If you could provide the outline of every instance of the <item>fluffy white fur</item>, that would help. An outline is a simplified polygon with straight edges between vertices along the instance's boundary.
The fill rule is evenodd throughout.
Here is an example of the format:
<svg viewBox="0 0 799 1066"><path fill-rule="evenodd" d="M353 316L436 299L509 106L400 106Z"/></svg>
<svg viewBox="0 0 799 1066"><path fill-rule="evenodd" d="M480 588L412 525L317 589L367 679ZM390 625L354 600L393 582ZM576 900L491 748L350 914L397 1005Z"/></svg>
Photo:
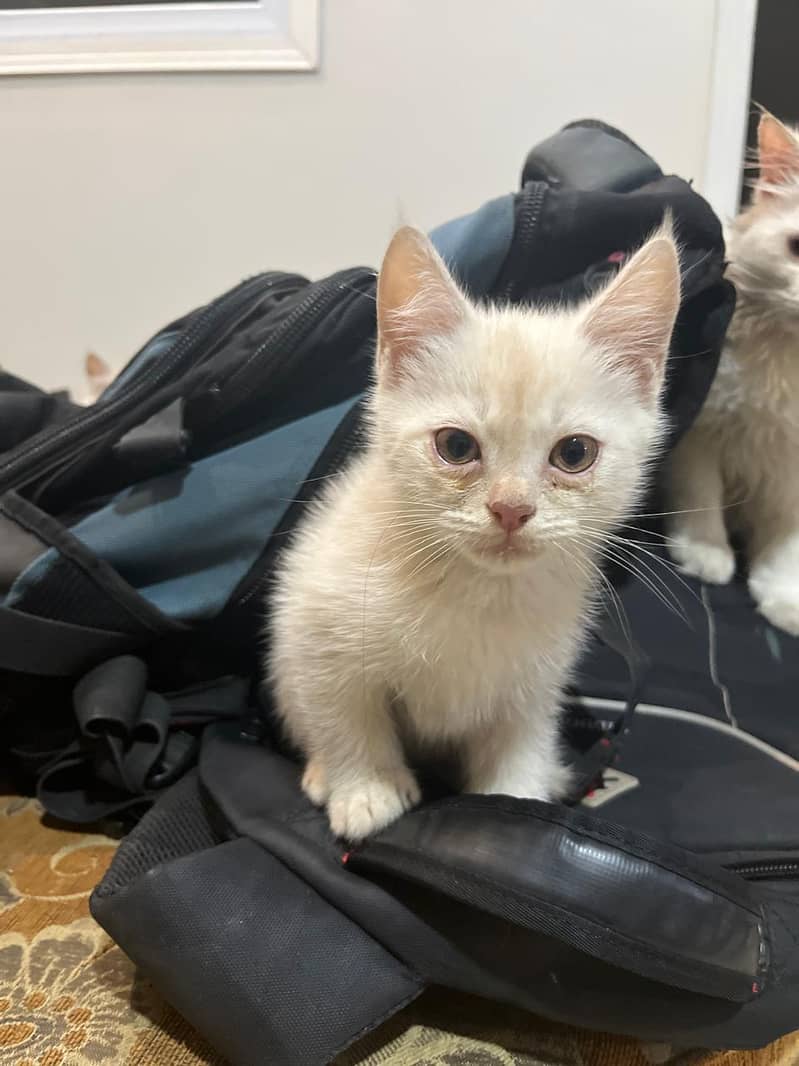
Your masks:
<svg viewBox="0 0 799 1066"><path fill-rule="evenodd" d="M799 345L799 150L799 137L768 114L763 114L759 129L760 176L752 205L737 218L727 233L729 275L737 288L738 302L715 381L699 419L674 453L671 464L671 510L682 512L671 516L672 554L685 570L712 584L729 582L736 564L727 533L741 533L746 545L751 593L763 615L774 625L799 635L799 463Z"/></svg>
<svg viewBox="0 0 799 1066"><path fill-rule="evenodd" d="M280 716L308 762L302 785L315 803L326 804L334 833L356 841L391 822L420 798L417 783L406 759L409 753L455 753L467 791L556 799L568 780L558 749L559 699L580 645L598 580L595 561L604 535L633 505L662 430L659 400L665 356L679 300L679 268L672 236L664 229L639 251L605 292L579 310L479 309L461 295L431 245L420 232L405 227L396 235L385 257L378 288L378 346L368 448L312 506L281 560L272 607L270 670ZM548 461L555 442L575 434L588 434L600 443L599 458L585 474L562 473ZM461 466L448 465L435 453L434 434L442 426L465 429L480 442L481 460ZM495 501L535 509L533 517L512 534L502 530L488 508Z"/></svg>

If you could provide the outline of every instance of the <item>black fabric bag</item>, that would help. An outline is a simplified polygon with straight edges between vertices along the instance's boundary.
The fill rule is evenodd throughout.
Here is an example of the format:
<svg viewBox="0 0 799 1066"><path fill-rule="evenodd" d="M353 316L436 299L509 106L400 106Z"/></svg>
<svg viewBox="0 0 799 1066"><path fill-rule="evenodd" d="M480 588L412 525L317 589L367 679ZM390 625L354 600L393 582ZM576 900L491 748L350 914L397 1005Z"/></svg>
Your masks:
<svg viewBox="0 0 799 1066"><path fill-rule="evenodd" d="M672 619L637 581L621 587L637 649L607 625L587 656L566 727L583 780L595 785L577 809L489 797L434 797L354 853L345 854L298 789L297 768L281 751L253 697L264 596L277 552L304 502L359 442L359 398L367 383L374 342L374 273L353 269L316 283L274 272L251 280L155 336L93 409L42 432L0 459L3 715L16 757L38 772L40 795L51 811L78 821L163 797L127 838L93 899L94 914L185 1015L234 1063L322 1063L434 981L512 1002L567 1021L704 1047L762 1044L799 1023L796 869L797 760L786 727L798 648L759 621L738 585L726 590L727 608L703 587L689 603L703 639L669 629ZM477 298L537 302L580 299L599 287L670 209L682 246L683 300L670 354L667 402L674 439L690 425L709 388L733 305L718 221L701 198L614 130L588 121L568 127L529 154L520 191L435 230L433 239L465 287ZM715 800L729 764L728 788L743 778L755 814L733 823L747 803ZM740 652L749 644L782 661L760 678ZM768 699L770 712L750 724L742 708ZM199 757L199 767L168 788ZM753 819L768 808L767 828Z"/></svg>
<svg viewBox="0 0 799 1066"><path fill-rule="evenodd" d="M93 912L184 1014L235 1063L322 1063L433 982L511 1003L560 1021L687 1047L746 1048L765 1044L799 1025L799 739L795 727L799 643L758 620L742 582L720 590L665 575L687 616L687 623L632 580L618 590L631 628L639 640L639 699L632 727L602 784L573 809L494 796L428 797L422 805L364 844L351 849L332 839L324 816L300 792L298 768L269 744L232 724L217 724L206 733L198 769L167 795L127 838L92 901ZM609 645L597 639L585 658L572 704L572 728L579 729L582 715L609 735L624 717L629 691L628 666ZM216 928L220 909L230 917L223 935Z"/></svg>

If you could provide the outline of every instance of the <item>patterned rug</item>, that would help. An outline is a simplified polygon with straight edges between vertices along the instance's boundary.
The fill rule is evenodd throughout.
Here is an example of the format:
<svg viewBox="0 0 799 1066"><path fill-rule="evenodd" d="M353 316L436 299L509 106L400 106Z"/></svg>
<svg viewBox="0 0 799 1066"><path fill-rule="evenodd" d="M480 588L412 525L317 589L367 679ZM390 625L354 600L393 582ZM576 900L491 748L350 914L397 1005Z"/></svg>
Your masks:
<svg viewBox="0 0 799 1066"><path fill-rule="evenodd" d="M118 842L103 833L71 831L48 821L35 801L6 796L0 798L0 1066L225 1066L223 1061L159 995L88 915L88 895L107 867ZM536 1019L525 1013L441 990L432 990L338 1059L337 1066L646 1066L653 1061L634 1041L575 1031ZM677 1061L682 1066L793 1066L799 1063L799 1033L757 1053L683 1054Z"/></svg>

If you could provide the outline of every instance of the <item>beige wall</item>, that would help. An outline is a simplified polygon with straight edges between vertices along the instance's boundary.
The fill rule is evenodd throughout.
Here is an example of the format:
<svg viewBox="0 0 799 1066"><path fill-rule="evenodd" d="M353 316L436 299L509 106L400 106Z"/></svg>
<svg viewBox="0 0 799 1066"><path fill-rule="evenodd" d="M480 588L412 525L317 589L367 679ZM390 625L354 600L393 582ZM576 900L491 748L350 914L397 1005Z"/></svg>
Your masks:
<svg viewBox="0 0 799 1066"><path fill-rule="evenodd" d="M277 267L317 274L358 262L374 265L399 214L428 227L515 186L526 149L567 120L591 114L619 124L666 167L702 182L716 0L347 0L325 0L319 71L313 75L245 74L32 77L0 80L0 132L3 247L0 262L0 363L49 387L81 387L82 355L91 346L118 366L159 325L258 269Z"/></svg>

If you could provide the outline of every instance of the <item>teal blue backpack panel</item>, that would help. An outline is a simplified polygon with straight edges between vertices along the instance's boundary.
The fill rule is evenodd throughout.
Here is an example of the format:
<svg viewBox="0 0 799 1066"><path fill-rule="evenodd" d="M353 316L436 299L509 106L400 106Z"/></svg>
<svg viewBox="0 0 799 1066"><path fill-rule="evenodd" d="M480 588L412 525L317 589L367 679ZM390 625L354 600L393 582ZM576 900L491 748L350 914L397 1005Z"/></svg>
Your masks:
<svg viewBox="0 0 799 1066"><path fill-rule="evenodd" d="M259 558L278 523L343 418L356 402L355 398L317 412L198 461L183 470L161 475L122 491L102 507L77 522L70 531L96 555L106 561L149 602L169 617L190 623L212 617L222 609L234 589ZM11 588L5 603L13 607L29 584L44 579L57 554L51 548L29 564Z"/></svg>

